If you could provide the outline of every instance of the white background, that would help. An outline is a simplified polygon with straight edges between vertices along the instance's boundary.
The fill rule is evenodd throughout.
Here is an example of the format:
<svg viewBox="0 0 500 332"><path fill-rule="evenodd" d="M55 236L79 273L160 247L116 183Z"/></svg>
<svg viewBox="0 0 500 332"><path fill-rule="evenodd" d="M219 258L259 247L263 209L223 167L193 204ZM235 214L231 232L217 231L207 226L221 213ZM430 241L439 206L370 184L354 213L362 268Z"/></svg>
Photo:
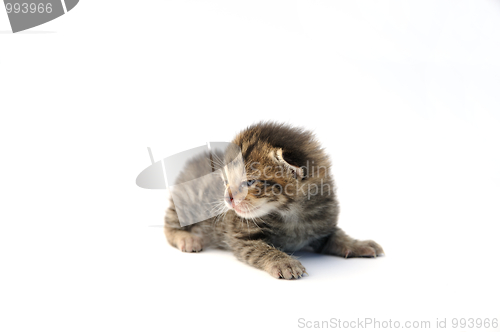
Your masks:
<svg viewBox="0 0 500 332"><path fill-rule="evenodd" d="M500 2L491 0L451 1L283 1L267 0L235 1L83 1L67 15L23 33L11 34L6 13L0 9L0 165L1 169L0 262L0 330L5 331L206 331L300 330L297 319L315 320L371 318L382 320L430 320L434 327L437 319L465 318L499 318L499 261L500 139ZM315 131L331 156L341 207L340 226L356 238L377 240L384 248L387 256L375 259L347 259L298 253L310 276L297 281L277 280L236 260L231 253L210 249L198 254L183 254L167 245L161 227L168 192L137 188L135 178L150 162L146 147L151 146L156 160L210 141L229 141L240 130L258 120L280 120Z"/></svg>

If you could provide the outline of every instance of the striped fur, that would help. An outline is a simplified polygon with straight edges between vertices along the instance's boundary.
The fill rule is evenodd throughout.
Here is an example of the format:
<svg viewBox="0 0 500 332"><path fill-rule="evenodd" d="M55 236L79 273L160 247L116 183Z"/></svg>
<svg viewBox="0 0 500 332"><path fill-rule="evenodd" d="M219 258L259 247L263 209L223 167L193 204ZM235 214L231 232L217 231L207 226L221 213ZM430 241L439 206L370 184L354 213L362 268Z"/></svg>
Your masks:
<svg viewBox="0 0 500 332"><path fill-rule="evenodd" d="M375 257L383 253L382 247L373 241L358 241L345 234L337 225L339 208L335 193L335 185L330 173L330 160L311 132L279 123L271 122L262 122L251 126L239 133L233 141L241 150L244 161L225 168L226 176L209 186L210 190L219 190L224 206L219 216L185 227L180 226L175 207L171 199L165 218L165 232L168 242L182 251L189 252L198 252L208 246L232 250L238 259L255 267L266 271L276 278L292 279L301 277L306 271L299 261L288 253L310 246L315 252L346 257ZM201 159L190 162L183 174L191 175L196 172ZM226 158L226 162L235 156L227 150L222 158ZM241 178L242 169L246 174L245 178Z"/></svg>

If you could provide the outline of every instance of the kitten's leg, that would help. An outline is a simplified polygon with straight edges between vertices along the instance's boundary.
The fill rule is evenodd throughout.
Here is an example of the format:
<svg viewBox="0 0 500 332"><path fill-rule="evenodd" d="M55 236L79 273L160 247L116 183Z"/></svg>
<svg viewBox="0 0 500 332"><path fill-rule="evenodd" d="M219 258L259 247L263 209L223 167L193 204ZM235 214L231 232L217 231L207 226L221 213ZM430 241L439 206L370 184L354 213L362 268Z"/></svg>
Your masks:
<svg viewBox="0 0 500 332"><path fill-rule="evenodd" d="M202 251L203 246L203 242L201 237L196 235L190 232L185 230L172 228L165 226L165 234L168 242L173 246L184 252L198 252Z"/></svg>
<svg viewBox="0 0 500 332"><path fill-rule="evenodd" d="M178 218L176 211L172 203L166 213L164 231L168 242L173 246L184 252L200 252L203 247L203 240L201 236L194 234L192 226L181 227Z"/></svg>
<svg viewBox="0 0 500 332"><path fill-rule="evenodd" d="M291 279L299 279L306 271L300 262L296 259L268 244L261 240L234 240L230 245L236 257L240 260L247 263L252 266L266 271L274 277L276 278Z"/></svg>
<svg viewBox="0 0 500 332"><path fill-rule="evenodd" d="M365 240L363 241L354 239L348 235L341 229L336 227L333 233L331 234L322 248L317 248L317 251L322 253L344 257L346 258L351 257L375 257L384 253L382 247L374 241L370 240Z"/></svg>

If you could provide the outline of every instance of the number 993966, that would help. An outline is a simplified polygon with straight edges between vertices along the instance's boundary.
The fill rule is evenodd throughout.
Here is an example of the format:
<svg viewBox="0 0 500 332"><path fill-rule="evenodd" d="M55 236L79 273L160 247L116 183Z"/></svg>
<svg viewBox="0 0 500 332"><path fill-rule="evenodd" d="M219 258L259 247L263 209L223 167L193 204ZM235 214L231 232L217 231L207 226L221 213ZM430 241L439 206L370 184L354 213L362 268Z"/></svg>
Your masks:
<svg viewBox="0 0 500 332"><path fill-rule="evenodd" d="M52 13L52 3L5 3L5 7L8 14L14 13L16 14L20 13L25 14L31 13L32 14L38 13L37 14L49 13L48 14Z"/></svg>
<svg viewBox="0 0 500 332"><path fill-rule="evenodd" d="M455 318L453 319L452 320L452 327L455 328L487 328L485 329L492 328L498 328L498 319L496 318L491 319L487 318L481 319L483 318L463 318L457 319L459 318Z"/></svg>

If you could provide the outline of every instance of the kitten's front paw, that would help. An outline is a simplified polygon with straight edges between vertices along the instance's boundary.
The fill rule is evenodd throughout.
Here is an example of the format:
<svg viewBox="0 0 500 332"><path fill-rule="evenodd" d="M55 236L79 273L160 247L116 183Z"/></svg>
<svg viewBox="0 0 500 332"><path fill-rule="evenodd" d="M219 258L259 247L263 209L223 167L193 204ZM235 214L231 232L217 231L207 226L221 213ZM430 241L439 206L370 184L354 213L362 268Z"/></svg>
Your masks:
<svg viewBox="0 0 500 332"><path fill-rule="evenodd" d="M297 279L301 277L305 274L307 274L306 270L299 261L290 257L286 259L282 259L278 261L269 263L267 270L273 277L280 279Z"/></svg>
<svg viewBox="0 0 500 332"><path fill-rule="evenodd" d="M182 234L176 238L176 247L180 250L184 252L199 252L203 249L203 245L201 237L195 235L189 234Z"/></svg>
<svg viewBox="0 0 500 332"><path fill-rule="evenodd" d="M384 253L383 249L379 244L372 240L358 241L351 243L344 248L344 252L345 258L354 257L376 257Z"/></svg>

